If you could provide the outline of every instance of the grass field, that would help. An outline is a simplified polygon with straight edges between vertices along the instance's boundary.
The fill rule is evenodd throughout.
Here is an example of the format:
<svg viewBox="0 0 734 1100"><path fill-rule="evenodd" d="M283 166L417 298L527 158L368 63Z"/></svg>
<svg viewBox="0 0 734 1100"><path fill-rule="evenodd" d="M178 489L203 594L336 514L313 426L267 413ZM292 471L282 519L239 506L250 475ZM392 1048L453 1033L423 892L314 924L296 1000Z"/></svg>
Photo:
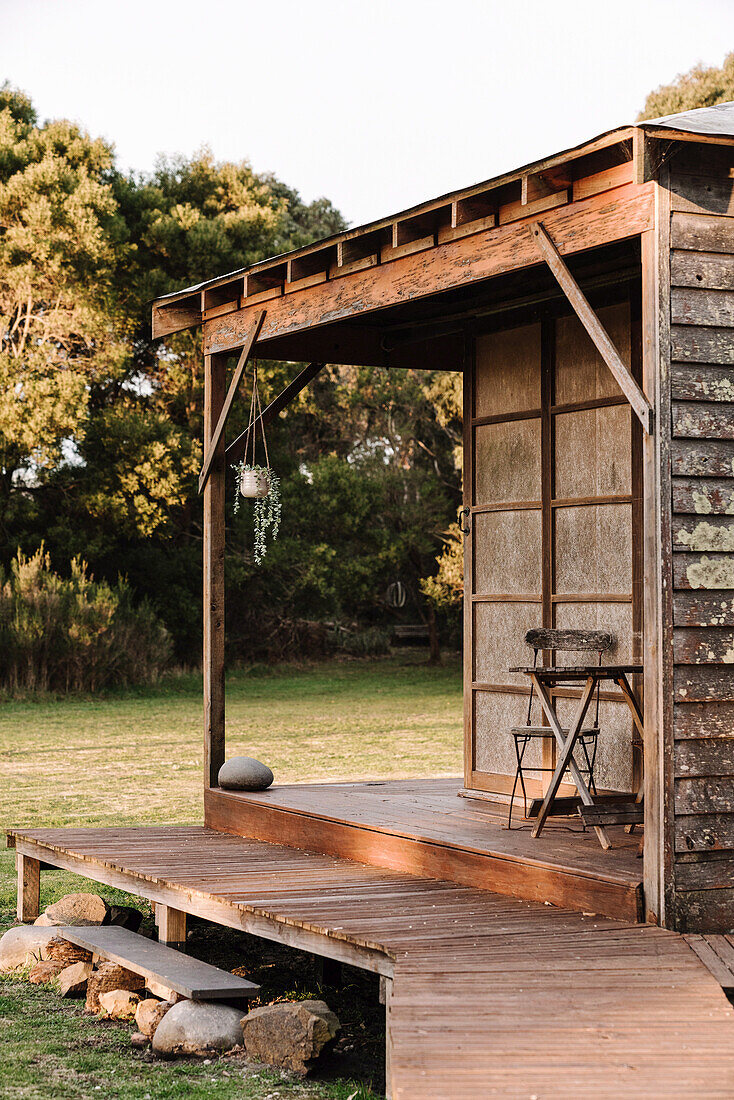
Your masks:
<svg viewBox="0 0 734 1100"><path fill-rule="evenodd" d="M89 698L12 701L0 705L0 820L3 825L47 826L201 822L202 713L200 676L174 678L140 692ZM458 657L437 670L427 667L421 654L380 659L231 672L227 682L227 752L258 756L272 767L279 782L461 774L461 679ZM79 1005L60 1001L52 992L9 977L0 978L0 1028L3 1054L0 1064L0 1096L16 1098L154 1100L178 1097L259 1100L293 1097L356 1100L373 1095L363 1083L368 1077L379 1085L379 1071L370 1074L369 1061L380 1061L380 1014L369 979L348 970L344 989L324 993L348 1027L344 1050L317 1079L303 1083L223 1058L206 1067L198 1060L161 1063L129 1047L130 1028L85 1017ZM266 997L321 995L318 970L310 958L230 932L196 927L191 950L225 966L249 965ZM15 899L13 852L0 850L0 928L13 922ZM81 880L62 871L42 875L42 906L83 884ZM107 888L92 887L114 902L132 900Z"/></svg>

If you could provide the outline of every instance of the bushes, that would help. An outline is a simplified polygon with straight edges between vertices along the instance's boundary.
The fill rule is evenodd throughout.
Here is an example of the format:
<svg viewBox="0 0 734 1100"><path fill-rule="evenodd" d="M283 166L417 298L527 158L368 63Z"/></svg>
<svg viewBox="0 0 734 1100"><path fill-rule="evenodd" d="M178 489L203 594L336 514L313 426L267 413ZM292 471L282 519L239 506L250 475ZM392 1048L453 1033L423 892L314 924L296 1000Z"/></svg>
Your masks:
<svg viewBox="0 0 734 1100"><path fill-rule="evenodd" d="M105 582L95 582L80 559L73 559L68 579L51 571L49 555L42 548L28 558L19 551L7 575L0 569L0 686L8 691L94 691L103 688L154 680L171 660L171 636L147 603L133 607L130 590L122 579L114 588Z"/></svg>

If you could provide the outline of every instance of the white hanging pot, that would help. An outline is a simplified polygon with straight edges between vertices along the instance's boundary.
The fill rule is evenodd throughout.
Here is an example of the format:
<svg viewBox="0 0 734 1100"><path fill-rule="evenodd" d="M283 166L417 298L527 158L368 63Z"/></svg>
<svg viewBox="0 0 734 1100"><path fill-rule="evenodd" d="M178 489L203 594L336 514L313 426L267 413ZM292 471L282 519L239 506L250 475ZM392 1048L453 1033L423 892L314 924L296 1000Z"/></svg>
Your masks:
<svg viewBox="0 0 734 1100"><path fill-rule="evenodd" d="M268 470L260 468L242 470L240 474L239 489L241 495L246 498L263 498L267 496L270 491L270 476Z"/></svg>

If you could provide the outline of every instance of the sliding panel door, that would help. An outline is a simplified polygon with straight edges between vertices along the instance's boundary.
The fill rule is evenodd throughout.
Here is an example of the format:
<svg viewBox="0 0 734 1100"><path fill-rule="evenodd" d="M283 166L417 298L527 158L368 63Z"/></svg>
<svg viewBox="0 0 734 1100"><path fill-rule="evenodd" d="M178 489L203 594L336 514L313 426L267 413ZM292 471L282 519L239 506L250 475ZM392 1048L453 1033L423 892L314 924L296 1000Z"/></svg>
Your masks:
<svg viewBox="0 0 734 1100"><path fill-rule="evenodd" d="M633 536L640 528L640 439L628 405L576 317L564 316L475 338L474 359L466 373L465 500L471 511L465 558L466 614L466 787L505 794L511 789L516 761L510 728L526 721L528 678L508 672L510 665L530 663L531 654L522 640L531 626L610 630L618 640L609 661L640 660L641 630L641 535ZM635 790L640 763L632 758L630 714L617 693L602 692L597 780L601 788ZM637 343L629 300L598 311L623 359L636 370ZM537 743L529 751L530 790L538 795L549 778L531 767L554 765L555 746ZM558 706L562 717L568 718L577 691L560 690ZM559 664L589 659L587 655L561 655ZM541 721L536 703L532 721Z"/></svg>

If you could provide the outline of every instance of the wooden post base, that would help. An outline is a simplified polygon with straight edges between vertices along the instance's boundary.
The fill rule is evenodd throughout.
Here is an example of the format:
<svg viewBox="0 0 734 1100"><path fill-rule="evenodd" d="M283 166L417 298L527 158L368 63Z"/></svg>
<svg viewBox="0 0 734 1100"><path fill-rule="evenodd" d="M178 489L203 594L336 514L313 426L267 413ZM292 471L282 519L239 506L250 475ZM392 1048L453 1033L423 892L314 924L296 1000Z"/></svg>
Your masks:
<svg viewBox="0 0 734 1100"><path fill-rule="evenodd" d="M27 856L16 852L17 884L17 920L27 923L32 922L40 915L40 860Z"/></svg>
<svg viewBox="0 0 734 1100"><path fill-rule="evenodd" d="M173 948L181 949L185 946L187 935L187 913L163 904L159 903L156 906L155 917L159 932L159 942Z"/></svg>

